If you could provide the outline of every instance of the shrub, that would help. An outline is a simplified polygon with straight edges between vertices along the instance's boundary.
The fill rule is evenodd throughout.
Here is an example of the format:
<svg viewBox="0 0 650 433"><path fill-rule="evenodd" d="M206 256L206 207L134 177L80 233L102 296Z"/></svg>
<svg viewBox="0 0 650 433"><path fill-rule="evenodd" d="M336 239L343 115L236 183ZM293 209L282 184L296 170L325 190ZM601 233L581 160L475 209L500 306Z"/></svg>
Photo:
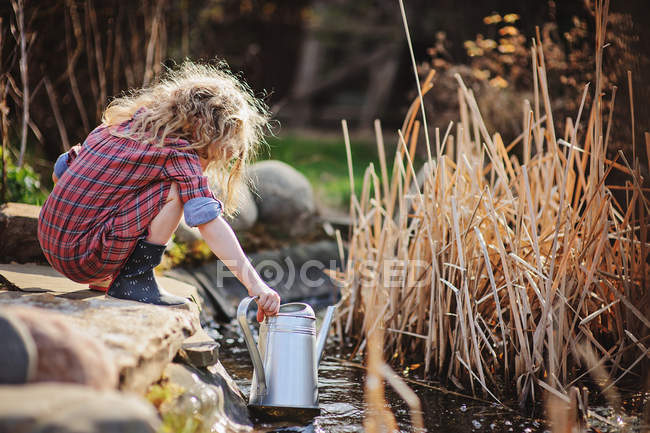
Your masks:
<svg viewBox="0 0 650 433"><path fill-rule="evenodd" d="M0 201L11 202L16 202L39 205L43 204L48 195L41 185L39 177L32 167L24 163L22 167L18 167L12 162L10 158L6 158L5 165L6 174L5 197L0 197ZM0 158L2 153L0 150Z"/></svg>

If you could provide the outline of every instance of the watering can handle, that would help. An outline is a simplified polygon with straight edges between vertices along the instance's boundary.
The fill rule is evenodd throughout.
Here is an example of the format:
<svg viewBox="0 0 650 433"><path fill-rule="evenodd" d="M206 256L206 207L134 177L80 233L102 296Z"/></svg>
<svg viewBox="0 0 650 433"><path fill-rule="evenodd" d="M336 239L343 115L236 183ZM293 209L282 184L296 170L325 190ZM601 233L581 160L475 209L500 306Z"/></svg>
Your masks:
<svg viewBox="0 0 650 433"><path fill-rule="evenodd" d="M242 330L244 337L257 377L258 394L262 395L266 394L266 384L264 368L258 348L253 338L247 319L247 311L252 301L258 299L258 297L250 297L250 296L243 299L240 303L237 310L237 320Z"/></svg>

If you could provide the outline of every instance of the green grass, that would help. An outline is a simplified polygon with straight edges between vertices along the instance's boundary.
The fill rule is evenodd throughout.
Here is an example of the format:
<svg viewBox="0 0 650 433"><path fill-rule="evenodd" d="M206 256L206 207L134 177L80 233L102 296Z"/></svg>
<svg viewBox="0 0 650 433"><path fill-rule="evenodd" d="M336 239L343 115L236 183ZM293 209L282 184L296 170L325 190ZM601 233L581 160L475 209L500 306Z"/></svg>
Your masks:
<svg viewBox="0 0 650 433"><path fill-rule="evenodd" d="M309 138L293 135L269 139L270 158L280 160L292 166L305 175L312 185L318 200L325 205L344 209L348 206L350 195L350 188L345 146L343 138ZM351 141L351 147L356 194L360 194L365 170L371 162L375 164L375 170L379 172L376 144L368 141Z"/></svg>

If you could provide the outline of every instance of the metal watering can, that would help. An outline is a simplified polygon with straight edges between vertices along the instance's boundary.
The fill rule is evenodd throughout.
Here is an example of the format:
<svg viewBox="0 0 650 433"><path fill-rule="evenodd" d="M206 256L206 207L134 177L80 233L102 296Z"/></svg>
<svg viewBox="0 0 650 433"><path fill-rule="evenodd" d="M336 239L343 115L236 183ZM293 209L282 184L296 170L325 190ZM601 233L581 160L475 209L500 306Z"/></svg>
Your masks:
<svg viewBox="0 0 650 433"><path fill-rule="evenodd" d="M302 303L289 303L280 306L279 312L276 316L266 317L260 325L259 334L259 350L253 338L247 319L247 311L254 297L247 297L240 302L237 312L237 320L242 330L254 367L249 402L249 408L258 414L277 416L311 416L319 414L317 373L336 306L329 306L317 338L316 336L316 318L313 310L309 305Z"/></svg>

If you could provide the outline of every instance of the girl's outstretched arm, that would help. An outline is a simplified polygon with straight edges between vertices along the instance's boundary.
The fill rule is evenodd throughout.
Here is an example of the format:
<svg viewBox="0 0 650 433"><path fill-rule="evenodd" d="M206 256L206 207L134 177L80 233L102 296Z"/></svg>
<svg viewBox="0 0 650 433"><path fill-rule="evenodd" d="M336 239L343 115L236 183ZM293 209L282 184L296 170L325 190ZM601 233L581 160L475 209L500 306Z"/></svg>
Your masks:
<svg viewBox="0 0 650 433"><path fill-rule="evenodd" d="M259 296L258 302L258 321L262 321L265 315L276 315L280 305L280 296L262 280L244 253L234 232L228 223L220 216L208 222L198 226L204 240L215 255L226 265L248 290L249 296Z"/></svg>

